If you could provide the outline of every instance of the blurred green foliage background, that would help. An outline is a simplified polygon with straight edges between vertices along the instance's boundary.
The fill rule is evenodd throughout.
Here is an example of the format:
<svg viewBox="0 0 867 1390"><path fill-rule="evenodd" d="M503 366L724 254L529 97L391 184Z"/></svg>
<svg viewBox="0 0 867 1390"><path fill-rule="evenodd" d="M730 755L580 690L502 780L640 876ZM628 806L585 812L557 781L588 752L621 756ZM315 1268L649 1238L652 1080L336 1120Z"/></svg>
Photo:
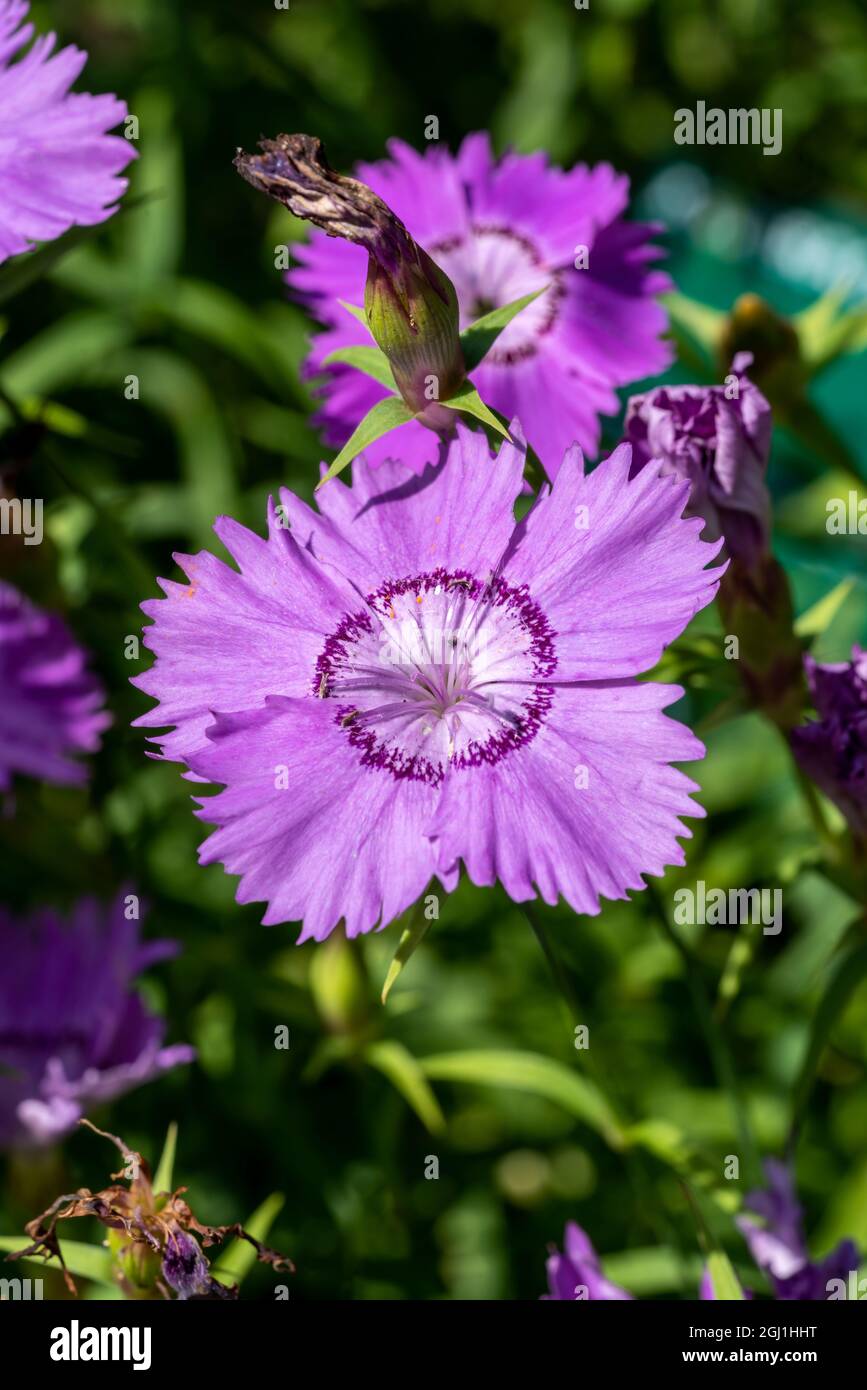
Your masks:
<svg viewBox="0 0 867 1390"><path fill-rule="evenodd" d="M257 910L233 904L234 881L195 862L201 833L177 766L151 762L130 722L148 703L127 682L151 660L124 656L156 574L172 575L171 552L212 545L211 520L226 511L261 531L267 494L282 483L310 496L321 453L299 371L311 325L283 294L273 247L303 233L290 217L252 195L231 168L235 148L287 129L320 134L336 167L379 156L392 133L420 145L427 114L438 114L443 141L489 126L498 148L547 149L558 162L609 160L632 175L641 211L672 223L669 265L682 291L723 311L747 288L797 312L824 286L809 275L823 253L833 279L841 227L855 261L867 218L867 14L857 0L593 0L585 13L566 0L292 0L286 12L263 0L41 0L32 18L90 51L83 89L118 91L141 122L129 205L97 235L86 234L31 285L0 281L2 386L27 414L47 419L48 436L5 438L4 461L46 505L46 544L5 554L4 572L39 603L60 609L94 654L115 718L88 789L60 791L22 782L0 853L3 898L17 910L134 884L150 904L145 931L181 939L184 954L148 977L147 992L169 1021L169 1041L194 1041L200 1062L122 1099L103 1120L155 1160L171 1119L181 1126L176 1170L203 1221L241 1220L273 1189L287 1200L268 1241L296 1259L292 1298L534 1298L544 1287L544 1252L571 1216L588 1228L611 1276L642 1296L695 1297L700 1259L698 1227L681 1179L690 1177L705 1221L741 1267L746 1256L729 1213L756 1174L754 1154L783 1148L816 1007L858 906L828 883L783 742L753 714L712 728L700 777L709 818L697 826L688 867L592 920L540 908L591 1035L590 1051L575 1051L573 1028L525 915L498 890L458 889L382 1007L378 997L401 927L356 944L295 947L293 927L261 928ZM791 431L779 431L772 462L778 540L801 610L851 573L857 583L820 638L819 655L838 660L867 629L863 541L826 536L824 503L848 468L867 473L864 354L838 360L813 393L849 453L830 462ZM867 987L834 1020L801 1128L797 1170L816 1254L845 1234L867 1246ZM701 878L718 886L783 886L786 920L779 938L708 927L685 930L686 958L668 932L674 888ZM113 1158L93 1135L78 1134L42 1169L7 1164L0 1226L14 1232L58 1191L105 1181ZM784 146L777 159L749 146L680 151L672 143L673 111L703 97L709 104L784 107ZM794 209L811 212L816 256L788 257L766 232ZM718 693L698 685L678 711L695 726L712 710ZM257 1269L244 1291L272 1297L273 1275ZM742 1183L722 1182L723 1157L741 1155ZM139 376L141 399L125 400L124 380ZM273 1046L280 1025L289 1027L289 1050ZM744 1114L756 1141L752 1155L742 1140ZM439 1179L425 1179L429 1156L439 1157Z"/></svg>

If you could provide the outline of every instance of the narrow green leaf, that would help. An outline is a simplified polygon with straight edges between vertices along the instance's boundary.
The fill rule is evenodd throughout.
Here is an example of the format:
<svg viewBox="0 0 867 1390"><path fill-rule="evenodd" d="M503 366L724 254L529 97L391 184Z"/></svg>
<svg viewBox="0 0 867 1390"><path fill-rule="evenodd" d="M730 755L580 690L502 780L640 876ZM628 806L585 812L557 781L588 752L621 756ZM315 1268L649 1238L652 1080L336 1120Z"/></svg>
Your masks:
<svg viewBox="0 0 867 1390"><path fill-rule="evenodd" d="M803 1114L815 1077L815 1073L834 1024L844 1011L853 993L867 976L867 943L860 939L851 951L838 961L824 994L814 1014L808 1046L794 1090L793 1100L792 1129L797 1127Z"/></svg>
<svg viewBox="0 0 867 1390"><path fill-rule="evenodd" d="M364 1054L365 1060L389 1079L431 1134L441 1132L445 1127L445 1119L438 1102L426 1078L424 1065L416 1060L401 1043L393 1040L381 1040L366 1047Z"/></svg>
<svg viewBox="0 0 867 1390"><path fill-rule="evenodd" d="M404 423L413 418L413 413L399 397L389 396L374 405L335 458L327 472L317 485L317 490L338 474L359 454L370 444Z"/></svg>
<svg viewBox="0 0 867 1390"><path fill-rule="evenodd" d="M852 591L855 585L854 579L848 578L839 583L826 595L797 618L794 625L794 630L799 637L815 637L825 632Z"/></svg>
<svg viewBox="0 0 867 1390"><path fill-rule="evenodd" d="M466 370L471 373L479 364L490 349L503 330L521 311L546 291L550 287L546 285L541 289L521 297L511 303L493 310L479 318L460 335L460 339Z"/></svg>
<svg viewBox="0 0 867 1390"><path fill-rule="evenodd" d="M727 1255L720 1249L716 1249L708 1255L707 1265L715 1300L720 1301L744 1301L744 1294L733 1267Z"/></svg>
<svg viewBox="0 0 867 1390"><path fill-rule="evenodd" d="M453 410L472 415L495 430L511 443L511 437L506 428L487 406L472 383L465 380L456 394L449 399L438 403Z"/></svg>
<svg viewBox="0 0 867 1390"><path fill-rule="evenodd" d="M388 358L377 346L357 345L335 350L323 360L323 365L329 365L333 363L344 363L353 367L378 381L396 395L398 390Z"/></svg>
<svg viewBox="0 0 867 1390"><path fill-rule="evenodd" d="M339 304L365 327L369 330L369 326L365 309L362 307L354 305L342 300L338 300Z"/></svg>
<svg viewBox="0 0 867 1390"><path fill-rule="evenodd" d="M256 1261L256 1250L247 1241L237 1238L230 1243L219 1257L211 1271L214 1277L224 1285L241 1284ZM245 1229L260 1242L265 1243L274 1222L285 1204L283 1193L276 1192L266 1198L243 1225Z"/></svg>
<svg viewBox="0 0 867 1390"><path fill-rule="evenodd" d="M545 1097L586 1123L605 1138L612 1147L623 1148L625 1137L614 1111L604 1096L592 1082L558 1061L526 1052L491 1050L479 1050L442 1054L420 1059L419 1066L430 1079L513 1088Z"/></svg>
<svg viewBox="0 0 867 1390"><path fill-rule="evenodd" d="M409 925L402 933L393 959L389 966L381 996L381 1003L385 1004L392 987L405 965L418 947L429 929L432 921L424 916L424 897L422 897L412 910L412 915Z"/></svg>
<svg viewBox="0 0 867 1390"><path fill-rule="evenodd" d="M153 1181L154 1192L172 1192L172 1186L174 1163L176 1152L178 1129L177 1123L173 1121L169 1125L163 1150Z"/></svg>
<svg viewBox="0 0 867 1390"><path fill-rule="evenodd" d="M105 1247L63 1239L60 1243L65 1263L71 1274L107 1284L112 1284L112 1264L110 1252ZM10 1252L27 1247L33 1241L26 1236L0 1237L0 1251ZM31 1256L19 1262L24 1264L60 1269L59 1261L51 1259L46 1261L40 1256Z"/></svg>

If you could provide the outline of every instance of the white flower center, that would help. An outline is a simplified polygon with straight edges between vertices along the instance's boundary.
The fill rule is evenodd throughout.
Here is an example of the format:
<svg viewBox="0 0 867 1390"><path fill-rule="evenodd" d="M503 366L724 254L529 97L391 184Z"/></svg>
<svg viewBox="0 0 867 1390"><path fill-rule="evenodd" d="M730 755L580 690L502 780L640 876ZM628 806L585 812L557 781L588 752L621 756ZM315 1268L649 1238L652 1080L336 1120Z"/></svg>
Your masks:
<svg viewBox="0 0 867 1390"><path fill-rule="evenodd" d="M486 365L507 365L535 353L540 339L551 330L556 322L564 289L561 272L550 269L531 240L508 228L482 224L473 226L471 236L444 241L429 247L430 253L451 278L458 296L462 329L492 309L502 307L548 285L548 292L526 307L503 331L485 358Z"/></svg>
<svg viewBox="0 0 867 1390"><path fill-rule="evenodd" d="M553 691L548 683L556 665L554 634L544 614L523 586L515 589L493 575L483 582L467 572L439 570L383 584L356 615L346 615L327 641L316 665L314 694L337 702L336 718L366 765L383 768L396 777L439 783L449 765L462 768L495 762L534 737L550 706Z"/></svg>

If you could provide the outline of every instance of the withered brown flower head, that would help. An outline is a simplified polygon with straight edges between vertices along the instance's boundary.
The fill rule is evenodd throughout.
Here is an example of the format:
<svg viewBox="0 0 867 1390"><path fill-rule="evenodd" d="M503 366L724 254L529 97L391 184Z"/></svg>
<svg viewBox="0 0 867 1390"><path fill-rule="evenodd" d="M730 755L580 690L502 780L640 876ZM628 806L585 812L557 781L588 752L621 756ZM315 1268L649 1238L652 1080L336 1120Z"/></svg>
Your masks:
<svg viewBox="0 0 867 1390"><path fill-rule="evenodd" d="M238 1286L225 1286L213 1277L203 1251L233 1236L248 1241L255 1249L258 1259L276 1269L295 1270L291 1260L263 1245L238 1223L215 1227L199 1224L183 1195L187 1189L183 1186L170 1193L154 1191L148 1163L116 1136L97 1129L85 1119L79 1122L116 1145L124 1158L123 1170L110 1175L113 1184L95 1193L86 1188L58 1197L46 1211L25 1226L34 1243L6 1257L9 1261L38 1255L59 1260L69 1292L77 1294L76 1285L64 1263L57 1227L61 1221L82 1217L95 1217L108 1231L107 1243L113 1254L117 1280L127 1298L237 1299Z"/></svg>
<svg viewBox="0 0 867 1390"><path fill-rule="evenodd" d="M456 292L448 276L414 240L403 223L373 190L360 181L333 170L318 138L302 134L281 134L275 139L260 139L258 156L239 151L233 163L244 179L329 235L342 238L365 248L370 256L364 303L372 336L390 361L400 393L411 409L419 414L428 410L432 401L450 399L466 377L459 335L459 313Z"/></svg>
<svg viewBox="0 0 867 1390"><path fill-rule="evenodd" d="M251 155L239 150L234 161L235 169L254 187L283 203L297 216L312 223L331 236L339 237L363 246L386 268L394 269L402 257L412 255L415 245L404 225L380 198L365 183L334 171L327 158L321 140L305 134L282 134L273 139L259 140L260 155Z"/></svg>

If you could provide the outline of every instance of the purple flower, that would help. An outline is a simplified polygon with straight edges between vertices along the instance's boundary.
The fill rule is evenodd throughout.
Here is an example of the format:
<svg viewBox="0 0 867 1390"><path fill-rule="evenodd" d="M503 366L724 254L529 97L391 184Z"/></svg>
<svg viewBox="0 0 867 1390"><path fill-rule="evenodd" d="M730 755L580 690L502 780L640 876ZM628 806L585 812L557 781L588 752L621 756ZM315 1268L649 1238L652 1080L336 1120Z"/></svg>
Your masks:
<svg viewBox="0 0 867 1390"><path fill-rule="evenodd" d="M212 1277L208 1263L197 1241L185 1231L179 1228L175 1228L168 1232L161 1268L163 1276L167 1283L178 1295L180 1302L191 1298L222 1299L233 1299L238 1297L237 1288L227 1287Z"/></svg>
<svg viewBox="0 0 867 1390"><path fill-rule="evenodd" d="M543 1300L556 1301L601 1301L630 1300L632 1296L606 1279L602 1273L598 1257L588 1236L576 1222L567 1222L564 1233L564 1253L556 1252L550 1255L546 1263L549 1293L541 1296Z"/></svg>
<svg viewBox="0 0 867 1390"><path fill-rule="evenodd" d="M22 921L0 908L0 954L5 964L0 976L0 1147L38 1145L54 1142L68 1132L85 1113L193 1058L193 1049L184 1045L162 1048L163 1021L147 1013L131 981L155 961L174 955L175 945L166 941L140 942L136 913L135 899L121 895L107 908L88 898L79 902L67 922L47 908Z"/></svg>
<svg viewBox="0 0 867 1390"><path fill-rule="evenodd" d="M116 176L136 155L128 140L105 133L127 117L126 103L110 95L96 96L68 91L86 64L87 54L71 46L53 54L55 35L38 37L26 55L10 61L33 38L33 25L24 22L30 8L26 0L0 0L0 262L32 248L34 243L54 240L74 225L96 225L111 216L128 184Z"/></svg>
<svg viewBox="0 0 867 1390"><path fill-rule="evenodd" d="M391 159L358 167L358 177L375 190L451 280L457 292L462 328L490 310L549 285L549 289L514 319L472 376L483 399L506 417L519 416L532 446L552 478L573 441L594 453L599 441L599 415L617 412L615 388L666 368L671 348L660 338L667 316L651 296L671 287L667 276L649 266L659 253L648 241L656 227L622 220L628 201L628 179L605 164L563 170L549 166L543 153L527 156L511 153L495 161L487 134L468 135L456 156L435 145L422 155L396 139L389 144ZM323 360L335 349L371 341L364 328L337 302L362 303L368 261L363 249L315 231L308 244L294 248L301 265L287 274L290 287L327 329L316 338L305 370L313 377L326 376L319 422L329 445L339 447L386 389L346 365L323 368ZM364 451L370 463L398 457L418 469L436 461L438 442L435 433L412 421Z"/></svg>
<svg viewBox="0 0 867 1390"><path fill-rule="evenodd" d="M769 403L744 374L752 359L749 353L741 353L733 360L729 384L720 387L664 386L629 400L624 433L634 449L634 471L638 471L652 458L662 463L665 470L689 481L691 489L689 512L706 522L706 539L724 538L729 556L750 566L767 550L770 530L770 498L764 480L771 438L772 421Z"/></svg>
<svg viewBox="0 0 867 1390"><path fill-rule="evenodd" d="M845 1240L821 1262L810 1261L804 1236L802 1212L795 1195L792 1174L785 1163L771 1159L764 1164L769 1188L748 1194L744 1206L763 1220L759 1225L748 1217L739 1217L737 1223L756 1263L769 1277L777 1300L821 1301L829 1297L829 1281L839 1279L848 1284L850 1271L859 1269L860 1258L853 1241Z"/></svg>
<svg viewBox="0 0 867 1390"><path fill-rule="evenodd" d="M809 686L820 718L794 730L791 736L793 751L801 768L837 806L859 837L867 837L867 652L856 646L853 650L851 662L822 665L807 655L805 663Z"/></svg>
<svg viewBox="0 0 867 1390"><path fill-rule="evenodd" d="M681 518L688 488L647 468L629 482L630 449L623 446L588 476L576 449L525 520L516 526L512 508L523 484L524 450L508 444L493 458L482 435L461 428L436 465L419 478L403 463L356 469L352 488L334 480L319 493L321 514L284 490L266 541L225 517L214 528L240 568L232 569L207 552L177 557L191 583L160 581L167 597L141 605L154 624L144 632L157 664L133 682L161 703L136 723L175 730L156 737L165 757L184 762L195 778L226 788L202 800L199 816L218 826L199 856L240 876L238 902L266 901L265 924L303 920L302 938L324 939L343 918L349 936L386 925L417 899L435 874L448 892L456 885L461 859L478 886L501 881L515 901L566 899L577 912L597 913L600 897L619 898L685 858L677 837L689 834L678 817L704 814L688 795L697 787L670 763L703 757L703 748L689 730L661 714L681 690L636 680L715 593L720 572L704 570L715 549L699 540L700 522Z"/></svg>
<svg viewBox="0 0 867 1390"><path fill-rule="evenodd" d="M73 754L98 750L101 733L112 720L101 708L105 696L100 682L86 670L86 656L58 615L38 609L13 586L0 581L0 791L9 788L13 774L23 774L63 785L84 782L88 769L71 758Z"/></svg>

